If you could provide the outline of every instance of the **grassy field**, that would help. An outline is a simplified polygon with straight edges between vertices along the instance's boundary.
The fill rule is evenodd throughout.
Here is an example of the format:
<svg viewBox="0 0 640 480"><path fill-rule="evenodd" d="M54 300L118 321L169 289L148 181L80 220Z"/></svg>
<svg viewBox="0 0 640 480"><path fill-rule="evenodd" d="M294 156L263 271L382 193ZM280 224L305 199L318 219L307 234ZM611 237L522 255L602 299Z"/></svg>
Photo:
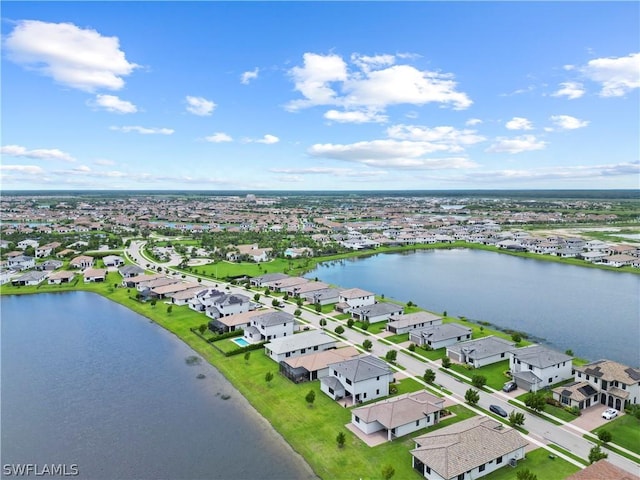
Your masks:
<svg viewBox="0 0 640 480"><path fill-rule="evenodd" d="M623 416L608 422L604 425L592 431L595 434L602 430L608 430L612 435L612 442L637 454L640 454L640 420L631 415L623 415Z"/></svg>
<svg viewBox="0 0 640 480"><path fill-rule="evenodd" d="M505 375L504 372L509 369L509 361L505 360L491 365L473 369L469 369L462 365L458 364L452 363L450 369L471 378L475 375L481 375L486 377L487 381L486 385L498 390L499 390L503 387L504 383L511 379Z"/></svg>
<svg viewBox="0 0 640 480"><path fill-rule="evenodd" d="M512 480L516 479L517 473L519 471L527 469L537 476L538 480L561 480L578 471L579 468L568 462L558 457L554 459L549 458L549 453L546 449L539 448L526 454L525 459L519 461L516 467L506 466L497 471L490 474L486 478L492 480Z"/></svg>

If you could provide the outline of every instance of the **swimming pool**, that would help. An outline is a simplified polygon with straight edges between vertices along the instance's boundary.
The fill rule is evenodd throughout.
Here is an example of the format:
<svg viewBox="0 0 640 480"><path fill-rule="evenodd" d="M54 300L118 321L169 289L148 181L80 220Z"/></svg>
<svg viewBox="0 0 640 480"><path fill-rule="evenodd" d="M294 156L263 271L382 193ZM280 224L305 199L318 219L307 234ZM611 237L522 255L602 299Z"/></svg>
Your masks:
<svg viewBox="0 0 640 480"><path fill-rule="evenodd" d="M232 341L241 347L245 347L251 344L244 339L245 338L239 337L237 338L233 338Z"/></svg>

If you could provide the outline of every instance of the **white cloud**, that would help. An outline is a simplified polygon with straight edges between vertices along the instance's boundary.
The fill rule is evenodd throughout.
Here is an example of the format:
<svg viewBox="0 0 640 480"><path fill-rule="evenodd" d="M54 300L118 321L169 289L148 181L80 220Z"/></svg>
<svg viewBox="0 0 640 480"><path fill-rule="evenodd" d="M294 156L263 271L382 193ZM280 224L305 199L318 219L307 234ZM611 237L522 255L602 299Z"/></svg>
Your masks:
<svg viewBox="0 0 640 480"><path fill-rule="evenodd" d="M581 68L581 72L591 80L601 84L601 88L600 95L604 97L615 97L622 96L636 88L640 88L640 53L632 53L625 57L614 57L593 59L587 63L587 65Z"/></svg>
<svg viewBox="0 0 640 480"><path fill-rule="evenodd" d="M387 134L390 138L420 142L430 142L440 145L442 149L452 152L458 152L463 150L464 146L478 143L486 140L486 138L477 134L475 130L466 129L461 131L450 126L441 126L430 128L422 126L406 125L395 125L387 129Z"/></svg>
<svg viewBox="0 0 640 480"><path fill-rule="evenodd" d="M93 163L97 165L104 166L111 166L115 164L115 162L111 160L107 159L98 159L93 162Z"/></svg>
<svg viewBox="0 0 640 480"><path fill-rule="evenodd" d="M640 162L626 162L628 163L593 165L563 166L546 167L537 169L518 170L510 169L493 171L477 172L472 173L466 176L466 180L479 181L497 182L504 181L518 181L529 180L533 181L564 180L572 180L584 178L590 179L634 175L640 174Z"/></svg>
<svg viewBox="0 0 640 480"><path fill-rule="evenodd" d="M15 157L23 157L44 160L59 160L69 162L75 162L75 159L69 154L58 149L41 149L27 150L25 147L17 145L8 145L0 147L0 154Z"/></svg>
<svg viewBox="0 0 640 480"><path fill-rule="evenodd" d="M255 79L258 78L259 70L260 69L256 67L253 71L247 71L241 74L241 83L246 85L250 83L250 81Z"/></svg>
<svg viewBox="0 0 640 480"><path fill-rule="evenodd" d="M546 146L546 142L538 140L534 135L524 135L517 137L510 138L502 137L498 137L496 140L486 151L496 153L508 153L513 154L528 151L532 151L544 149Z"/></svg>
<svg viewBox="0 0 640 480"><path fill-rule="evenodd" d="M187 105L187 111L195 115L202 116L210 116L217 105L212 101L206 99L202 97L187 96L186 99Z"/></svg>
<svg viewBox="0 0 640 480"><path fill-rule="evenodd" d="M265 134L263 138L261 139L255 140L256 143L270 144L274 144L279 142L280 140L278 137L270 134Z"/></svg>
<svg viewBox="0 0 640 480"><path fill-rule="evenodd" d="M379 114L374 111L339 111L331 109L324 114L324 118L333 121L341 123L368 123L372 122L379 123L383 123L387 121L388 117L384 115Z"/></svg>
<svg viewBox="0 0 640 480"><path fill-rule="evenodd" d="M233 140L232 137L225 133L221 132L217 132L212 135L205 137L205 140L212 143L217 143L230 142Z"/></svg>
<svg viewBox="0 0 640 480"><path fill-rule="evenodd" d="M0 171L5 172L15 172L23 174L32 175L43 175L45 172L41 167L33 165L0 165Z"/></svg>
<svg viewBox="0 0 640 480"><path fill-rule="evenodd" d="M570 130L582 128L588 126L589 121L580 120L574 117L567 115L555 115L550 117L550 119L557 128L561 130Z"/></svg>
<svg viewBox="0 0 640 480"><path fill-rule="evenodd" d="M150 128L138 126L111 126L110 130L126 133L134 132L145 135L155 134L166 135L170 135L176 132L172 129L166 128Z"/></svg>
<svg viewBox="0 0 640 480"><path fill-rule="evenodd" d="M466 126L473 126L478 125L483 123L482 119L472 118L468 120L465 123Z"/></svg>
<svg viewBox="0 0 640 480"><path fill-rule="evenodd" d="M381 113L390 105L400 104L423 105L429 103L438 103L451 106L455 109L466 109L473 103L466 94L456 90L457 85L452 75L429 71L422 71L409 64L395 64L396 57L388 55L365 56L354 53L351 57L352 71L349 71L347 64L343 58L334 54L324 55L305 53L303 57L304 66L292 68L289 73L295 84L295 89L301 93L304 98L291 101L285 107L291 111L321 105L332 105L344 107L348 111L362 111Z"/></svg>
<svg viewBox="0 0 640 480"><path fill-rule="evenodd" d="M103 108L110 112L118 113L123 114L135 113L138 111L136 106L132 103L128 101L122 100L118 97L113 95L100 94L96 96L96 97L92 104L92 105Z"/></svg>
<svg viewBox="0 0 640 480"><path fill-rule="evenodd" d="M70 23L50 23L33 20L21 20L3 42L8 58L14 62L53 78L56 82L70 87L92 92L98 89L119 90L125 85L122 77L129 75L138 65L127 61L124 52L120 49L118 37L106 37L94 30L80 28Z"/></svg>
<svg viewBox="0 0 640 480"><path fill-rule="evenodd" d="M521 117L514 117L504 125L508 130L529 130L533 129L532 123L528 119Z"/></svg>
<svg viewBox="0 0 640 480"><path fill-rule="evenodd" d="M561 88L552 94L552 96L557 97L565 96L570 100L579 98L583 96L585 92L585 90L582 83L576 82L565 82L560 84Z"/></svg>

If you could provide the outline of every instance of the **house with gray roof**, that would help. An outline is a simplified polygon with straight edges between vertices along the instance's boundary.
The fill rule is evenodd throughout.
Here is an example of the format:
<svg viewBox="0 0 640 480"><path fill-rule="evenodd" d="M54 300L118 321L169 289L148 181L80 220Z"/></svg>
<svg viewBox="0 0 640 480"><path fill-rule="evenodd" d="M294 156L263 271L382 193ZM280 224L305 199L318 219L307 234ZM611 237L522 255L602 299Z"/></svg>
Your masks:
<svg viewBox="0 0 640 480"><path fill-rule="evenodd" d="M123 278L129 278L134 277L140 275L144 273L144 269L140 267L137 265L125 265L118 269L119 272Z"/></svg>
<svg viewBox="0 0 640 480"><path fill-rule="evenodd" d="M577 382L586 382L597 391L598 400L602 404L622 411L627 405L640 403L640 369L630 367L620 363L604 359L584 365L574 367L574 377Z"/></svg>
<svg viewBox="0 0 640 480"><path fill-rule="evenodd" d="M51 259L49 259L37 265L36 264L36 269L41 270L53 271L63 266L63 262L59 260Z"/></svg>
<svg viewBox="0 0 640 480"><path fill-rule="evenodd" d="M389 395L389 383L393 381L393 371L387 363L374 356L366 354L359 357L342 361L329 365L329 376L321 378L321 390L336 401L342 398L350 398L352 405Z"/></svg>
<svg viewBox="0 0 640 480"><path fill-rule="evenodd" d="M244 329L244 339L250 343L256 343L264 341L269 341L273 339L293 335L295 328L295 317L289 313L277 310L264 313L251 318L251 324Z"/></svg>
<svg viewBox="0 0 640 480"><path fill-rule="evenodd" d="M11 256L7 258L7 264L8 268L16 271L20 271L30 269L35 267L35 258L25 255L19 254L20 255Z"/></svg>
<svg viewBox="0 0 640 480"><path fill-rule="evenodd" d="M292 285L280 289L291 296L300 296L306 293L313 292L329 288L329 285L323 282L315 281L310 281L305 283Z"/></svg>
<svg viewBox="0 0 640 480"><path fill-rule="evenodd" d="M336 306L336 310L346 313L350 311L353 308L364 306L373 305L375 302L375 294L358 288L352 288L340 291L338 304Z"/></svg>
<svg viewBox="0 0 640 480"><path fill-rule="evenodd" d="M365 434L371 434L382 430L386 432L388 441L415 432L420 429L432 426L438 423L440 412L444 407L444 399L431 394L425 390L422 390L383 400L369 405L353 409L351 423Z"/></svg>
<svg viewBox="0 0 640 480"><path fill-rule="evenodd" d="M296 383L320 379L329 375L329 365L335 363L351 358L357 357L360 353L354 346L348 346L347 347L337 348L300 355L287 358L280 363L280 373Z"/></svg>
<svg viewBox="0 0 640 480"><path fill-rule="evenodd" d="M68 283L72 281L75 275L73 271L62 270L60 271L51 273L48 278L48 284L57 284Z"/></svg>
<svg viewBox="0 0 640 480"><path fill-rule="evenodd" d="M115 255L108 255L102 258L105 267L118 267L125 264L125 262L123 258L119 256Z"/></svg>
<svg viewBox="0 0 640 480"><path fill-rule="evenodd" d="M290 277L271 281L263 281L260 286L266 287L273 291L280 292L284 291L284 289L292 287L300 286L304 284L309 283L309 280L303 277Z"/></svg>
<svg viewBox="0 0 640 480"><path fill-rule="evenodd" d="M549 386L573 378L572 369L572 357L563 353L553 350L541 345L532 345L526 347L515 349L510 352L510 370L514 380L519 388L531 391L536 391L540 388Z"/></svg>
<svg viewBox="0 0 640 480"><path fill-rule="evenodd" d="M407 333L413 330L436 325L442 324L442 317L425 311L414 312L416 313L405 314L394 320L389 321L386 326L387 330L395 334L400 334Z"/></svg>
<svg viewBox="0 0 640 480"><path fill-rule="evenodd" d="M290 276L282 273L269 273L260 276L254 277L250 279L250 285L258 287L262 287L264 283L285 279Z"/></svg>
<svg viewBox="0 0 640 480"><path fill-rule="evenodd" d="M337 340L320 330L312 330L296 334L273 339L265 345L265 352L270 358L278 363L286 359L320 351L331 349L336 347Z"/></svg>
<svg viewBox="0 0 640 480"><path fill-rule="evenodd" d="M525 457L525 448L529 443L516 431L493 419L482 416L468 419L415 438L416 447L411 451L413 468L425 478L443 480L461 480L481 478L505 466L512 464Z"/></svg>
<svg viewBox="0 0 640 480"><path fill-rule="evenodd" d="M366 321L373 323L399 318L404 313L404 307L400 305L383 302L382 302L371 305L357 307L350 309L352 318L362 321Z"/></svg>
<svg viewBox="0 0 640 480"><path fill-rule="evenodd" d="M14 286L24 286L31 285L31 286L40 284L48 275L49 272L45 271L37 271L29 271L12 279L11 282Z"/></svg>
<svg viewBox="0 0 640 480"><path fill-rule="evenodd" d="M413 330L409 334L409 340L413 343L419 346L426 345L430 346L434 350L452 345L458 342L465 341L471 339L472 332L471 328L455 323L446 323Z"/></svg>
<svg viewBox="0 0 640 480"><path fill-rule="evenodd" d="M219 318L235 314L246 312L250 310L251 304L249 297L241 294L224 294L222 295L211 298L212 302L205 308L205 314L210 318Z"/></svg>
<svg viewBox="0 0 640 480"><path fill-rule="evenodd" d="M314 304L318 303L321 305L326 305L338 303L339 299L340 289L332 288L328 288L319 290L303 293L299 296L306 301Z"/></svg>
<svg viewBox="0 0 640 480"><path fill-rule="evenodd" d="M451 345L447 347L446 352L447 356L454 362L471 365L476 368L499 362L510 358L509 352L514 349L515 343L495 336L489 336L481 338Z"/></svg>

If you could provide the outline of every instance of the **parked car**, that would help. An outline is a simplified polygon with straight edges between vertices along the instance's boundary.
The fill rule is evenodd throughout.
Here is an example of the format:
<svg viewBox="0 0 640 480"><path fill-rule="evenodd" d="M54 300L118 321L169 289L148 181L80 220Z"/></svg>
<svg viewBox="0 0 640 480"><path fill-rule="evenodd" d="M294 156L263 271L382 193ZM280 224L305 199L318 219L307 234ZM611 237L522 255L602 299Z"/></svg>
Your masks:
<svg viewBox="0 0 640 480"><path fill-rule="evenodd" d="M517 386L515 382L511 381L505 383L502 389L505 392L509 392L513 391L517 389Z"/></svg>
<svg viewBox="0 0 640 480"><path fill-rule="evenodd" d="M610 408L608 409L606 409L602 414L602 418L609 420L614 418L618 415L618 411L616 409Z"/></svg>
<svg viewBox="0 0 640 480"><path fill-rule="evenodd" d="M490 411L498 415L503 417L507 417L508 415L506 411L501 407L497 405L490 405L489 410L490 408Z"/></svg>

